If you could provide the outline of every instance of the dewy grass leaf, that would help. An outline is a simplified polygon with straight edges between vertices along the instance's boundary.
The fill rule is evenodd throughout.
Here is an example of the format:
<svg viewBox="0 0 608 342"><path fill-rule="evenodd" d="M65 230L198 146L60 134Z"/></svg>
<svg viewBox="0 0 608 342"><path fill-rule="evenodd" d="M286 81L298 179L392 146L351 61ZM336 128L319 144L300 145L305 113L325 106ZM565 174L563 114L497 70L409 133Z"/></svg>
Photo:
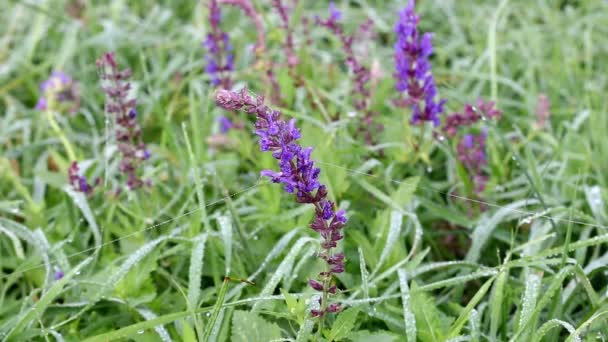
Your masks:
<svg viewBox="0 0 608 342"><path fill-rule="evenodd" d="M154 328L154 329L159 336L160 338L163 342L171 342L172 340L168 332L163 325L159 325ZM148 309L144 308L136 308L137 312L141 314L146 320L150 320L154 319L158 317L154 312Z"/></svg>
<svg viewBox="0 0 608 342"><path fill-rule="evenodd" d="M206 325L202 339L205 342L211 341L209 340L215 327L216 322L220 316L224 317L221 314L225 300L225 297L229 282L230 282L230 278L226 276L218 293L215 304L213 310L209 319L206 323ZM223 319L219 318L220 322Z"/></svg>
<svg viewBox="0 0 608 342"><path fill-rule="evenodd" d="M32 321L39 318L53 301L61 294L65 286L74 276L79 275L83 268L89 264L94 259L90 257L84 260L72 269L61 279L54 283L51 287L32 308L28 308L17 320L14 326L5 338L6 341L11 341L11 338L20 334L30 325Z"/></svg>
<svg viewBox="0 0 608 342"><path fill-rule="evenodd" d="M84 193L74 191L71 187L67 186L62 189L70 196L70 197L75 205L79 208L85 218L92 233L94 237L95 245L98 249L102 242L101 232L94 215L89 205L88 201Z"/></svg>
<svg viewBox="0 0 608 342"><path fill-rule="evenodd" d="M401 297L403 309L403 316L404 320L406 337L408 342L412 341L416 341L416 318L410 307L411 306L410 301L411 297L409 287L407 282L408 280L406 271L402 269L399 269L398 272L399 283L401 292Z"/></svg>
<svg viewBox="0 0 608 342"><path fill-rule="evenodd" d="M462 311L459 316L450 328L448 334L448 338L455 338L460 332L466 321L470 318L475 306L480 302L490 288L496 278L497 277L492 277L485 282L473 297Z"/></svg>
<svg viewBox="0 0 608 342"><path fill-rule="evenodd" d="M231 216L227 215L223 215L217 218L218 222L222 239L224 246L225 268L225 274L229 275L231 270L232 254L233 236L232 232L233 228Z"/></svg>
<svg viewBox="0 0 608 342"><path fill-rule="evenodd" d="M519 319L518 326L520 327L527 323L531 328L533 331L536 324L535 322L528 322L532 319L531 314L533 309L536 305L537 298L540 293L542 278L542 273L540 274L536 273L529 269L524 270L525 274L526 274L524 282L525 282L525 288L524 293L522 298L522 302L521 309L519 313Z"/></svg>
<svg viewBox="0 0 608 342"><path fill-rule="evenodd" d="M207 234L203 233L196 238L193 242L193 246L190 260L189 273L188 292L187 296L188 302L188 306L191 310L197 307L199 301L201 289L200 288L202 272L204 261L205 246L207 241Z"/></svg>
<svg viewBox="0 0 608 342"><path fill-rule="evenodd" d="M314 241L314 240L310 238L302 237L294 244L287 255L279 265L274 272L272 276L266 283L263 289L261 290L260 295L262 297L270 295L273 293L281 279L291 276L291 271L294 262L297 256L305 245ZM263 302L259 302L254 304L252 309L254 312L259 309Z"/></svg>
<svg viewBox="0 0 608 342"><path fill-rule="evenodd" d="M372 273L372 276L377 272L388 257L399 237L401 232L401 228L403 220L403 214L397 211L391 211L390 214L390 224L389 224L387 237L381 255L376 267Z"/></svg>

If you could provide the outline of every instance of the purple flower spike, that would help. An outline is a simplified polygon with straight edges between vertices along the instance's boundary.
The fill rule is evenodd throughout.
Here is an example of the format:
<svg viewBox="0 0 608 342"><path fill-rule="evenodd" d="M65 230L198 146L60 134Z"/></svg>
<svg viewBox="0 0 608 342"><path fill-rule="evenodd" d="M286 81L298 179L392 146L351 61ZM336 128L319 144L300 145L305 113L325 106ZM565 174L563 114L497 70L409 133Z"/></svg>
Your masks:
<svg viewBox="0 0 608 342"><path fill-rule="evenodd" d="M114 115L116 123L116 128L115 135L122 158L119 165L119 170L127 177L127 185L131 190L139 188L143 186L144 182L140 177L142 166L142 161L147 160L150 156L150 152L146 148L141 137L141 127L137 120L136 100L129 98L129 93L131 89L131 85L128 80L132 72L128 69L120 70L113 53L105 53L102 57L97 60L96 64L102 83L102 87L106 95L106 101L105 110L109 113Z"/></svg>
<svg viewBox="0 0 608 342"><path fill-rule="evenodd" d="M457 151L458 155L458 159L469 173L469 178L473 186L474 191L478 194L484 191L488 178L484 173L484 169L487 165L487 161L485 149L487 134L483 131L480 135L465 134L458 144Z"/></svg>
<svg viewBox="0 0 608 342"><path fill-rule="evenodd" d="M327 198L327 191L325 186L319 182L320 169L316 167L314 162L311 158L312 147L303 148L297 141L302 136L293 119L289 121L282 119L280 111L274 110L265 105L263 97L257 96L253 97L248 94L247 90L243 88L239 93L220 89L216 94L216 101L218 105L228 110L241 110L256 116L255 133L258 137L261 151L269 151L279 164L279 171L269 170L262 170L261 175L269 178L275 183L283 183L286 192L295 194L297 203L311 203L315 208L315 215L310 227L320 234L322 251L318 254L327 264L326 271L320 273L318 280L310 280L309 285L314 289L324 293L323 299L336 292L336 287L332 283L333 275L344 272L344 265L345 259L342 253L333 254L333 249L343 237L341 231L347 221L343 210L334 211L335 204ZM322 317L326 312L339 312L339 305L329 303L321 298L321 309L310 312L313 317Z"/></svg>
<svg viewBox="0 0 608 342"><path fill-rule="evenodd" d="M383 126L374 121L378 113L371 110L371 98L372 92L369 84L372 77L371 71L361 61L361 57L356 55L353 46L355 42L355 35L347 35L340 20L342 13L336 8L333 0L329 5L329 17L326 19L316 18L317 24L326 28L334 34L340 41L346 58L345 63L352 73L354 78L351 92L353 100L353 105L356 110L362 113L362 118L359 125L359 131L363 136L368 145L374 145L376 142L375 134L383 130ZM360 30L367 34L372 31L373 21L369 20L360 26Z"/></svg>
<svg viewBox="0 0 608 342"><path fill-rule="evenodd" d="M401 94L405 93L408 97L399 99L395 102L401 106L409 106L413 109L412 124L419 124L425 121L430 122L437 128L440 123L440 116L443 111L443 107L446 101L445 99L436 100L437 91L428 58L433 53L432 40L432 33L424 33L421 38L417 28L419 17L414 13L415 0L410 0L408 4L400 14L400 18L395 27L395 31L397 38L395 45L395 72L396 88Z"/></svg>
<svg viewBox="0 0 608 342"><path fill-rule="evenodd" d="M232 51L233 49L228 34L220 29L221 15L219 5L217 0L210 0L209 5L209 15L210 31L207 35L205 40L202 44L207 50L205 71L210 75L212 85L216 87L220 86L223 88L230 88L232 84L229 73L234 70L234 58Z"/></svg>

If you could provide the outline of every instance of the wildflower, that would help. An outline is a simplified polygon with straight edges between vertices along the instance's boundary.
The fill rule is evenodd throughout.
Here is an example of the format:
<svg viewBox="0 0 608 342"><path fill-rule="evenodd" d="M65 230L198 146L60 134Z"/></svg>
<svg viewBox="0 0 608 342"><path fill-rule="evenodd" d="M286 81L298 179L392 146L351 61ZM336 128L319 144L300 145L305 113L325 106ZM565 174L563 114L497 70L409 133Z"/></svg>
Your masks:
<svg viewBox="0 0 608 342"><path fill-rule="evenodd" d="M369 85L371 74L370 70L360 62L353 49L354 37L345 33L342 23L339 21L343 14L335 7L333 0L329 5L329 17L324 20L317 18L317 24L327 28L340 40L346 59L346 63L350 70L354 76L353 88L351 92L353 96L353 102L355 109L363 113L363 117L359 127L359 132L363 133L366 142L370 145L375 144L375 139L374 134L383 129L383 125L375 123L374 119L377 114L370 109L371 101L371 91ZM360 26L359 31L369 33L372 27L372 22L369 20L364 24Z"/></svg>
<svg viewBox="0 0 608 342"><path fill-rule="evenodd" d="M78 163L73 160L68 170L68 179L70 184L75 191L83 193L87 195L91 195L95 187L100 184L100 180L98 177L93 184L89 184L85 176L81 175L80 172Z"/></svg>
<svg viewBox="0 0 608 342"><path fill-rule="evenodd" d="M105 107L107 112L115 115L115 121L117 124L115 134L118 145L118 150L121 152L122 158L119 165L119 170L125 174L127 178L127 186L132 190L142 187L144 183L140 176L140 169L143 161L149 159L151 154L143 142L141 135L141 128L138 122L138 116L135 99L130 99L128 94L131 89L131 84L127 81L131 75L130 69L120 70L119 69L113 53L105 53L96 63L102 82L106 83L102 87L107 96L106 106Z"/></svg>
<svg viewBox="0 0 608 342"><path fill-rule="evenodd" d="M550 111L550 105L548 97L544 94L540 94L537 101L536 108L535 113L536 111L536 121L534 125L535 129L542 129L545 127L548 120L551 114Z"/></svg>
<svg viewBox="0 0 608 342"><path fill-rule="evenodd" d="M69 111L73 113L78 109L80 101L78 90L76 84L70 76L60 71L53 71L49 78L40 83L40 89L42 94L37 103L35 108L38 110L58 110L63 107L67 107Z"/></svg>
<svg viewBox="0 0 608 342"><path fill-rule="evenodd" d="M397 38L395 45L395 69L396 89L402 93L406 93L408 97L399 99L396 103L401 106L409 106L413 109L412 124L418 124L425 121L432 122L436 128L441 123L439 118L446 100L442 99L436 102L437 91L428 58L432 53L432 33L424 33L421 38L417 28L419 18L414 11L414 0L410 0L408 4L400 14L399 20L395 26L395 31Z"/></svg>
<svg viewBox="0 0 608 342"><path fill-rule="evenodd" d="M335 312L339 310L339 306L329 304L326 299L328 295L336 292L335 286L331 284L333 275L344 272L344 257L342 253L333 254L333 248L337 247L337 242L343 238L341 231L347 221L344 210L335 210L335 204L327 198L327 187L319 182L320 169L315 166L315 162L311 159L312 147L303 148L297 141L301 136L301 132L297 127L294 119L287 121L282 119L280 111L274 110L265 105L263 96L251 97L244 88L239 93L220 89L215 96L217 104L227 110L242 110L250 114L256 115L255 133L259 138L260 150L271 152L273 157L278 160L279 170L263 170L260 175L270 178L272 182L283 184L285 191L295 195L297 203L308 203L313 205L315 209L315 215L310 227L322 236L320 258L327 263L326 271L319 273L319 280L310 280L309 285L314 289L324 294L321 300L321 308L311 315L320 317L329 312Z"/></svg>
<svg viewBox="0 0 608 342"><path fill-rule="evenodd" d="M220 127L220 132L224 134L228 132L230 129L234 127L234 124L225 116L220 116L218 120Z"/></svg>
<svg viewBox="0 0 608 342"><path fill-rule="evenodd" d="M477 135L471 134L465 134L458 143L457 150L457 157L458 159L469 173L469 179L476 193L480 193L484 191L488 178L485 174L484 168L487 166L487 161L485 147L487 137L487 133L485 131Z"/></svg>
<svg viewBox="0 0 608 342"><path fill-rule="evenodd" d="M491 101L486 102L481 98L477 100L476 106L469 104L465 104L462 113L455 113L447 117L443 130L450 138L456 135L459 127L471 126L483 119L499 119L503 113L494 107L495 103Z"/></svg>
<svg viewBox="0 0 608 342"><path fill-rule="evenodd" d="M64 272L60 269L57 267L55 267L54 279L57 280L59 280L63 278L64 276Z"/></svg>
<svg viewBox="0 0 608 342"><path fill-rule="evenodd" d="M294 74L294 68L299 64L299 60L294 51L294 47L293 30L289 26L289 16L287 7L284 5L282 0L272 0L272 5L277 11L281 20L281 26L285 33L284 49L287 60L287 65L289 69L291 74Z"/></svg>
<svg viewBox="0 0 608 342"><path fill-rule="evenodd" d="M206 58L207 62L205 70L211 78L211 83L215 86L220 86L224 88L230 88L232 82L228 73L234 70L234 56L232 53L232 46L228 34L220 29L221 13L217 0L210 0L209 5L209 15L210 31L207 35L206 39L202 44L207 50Z"/></svg>

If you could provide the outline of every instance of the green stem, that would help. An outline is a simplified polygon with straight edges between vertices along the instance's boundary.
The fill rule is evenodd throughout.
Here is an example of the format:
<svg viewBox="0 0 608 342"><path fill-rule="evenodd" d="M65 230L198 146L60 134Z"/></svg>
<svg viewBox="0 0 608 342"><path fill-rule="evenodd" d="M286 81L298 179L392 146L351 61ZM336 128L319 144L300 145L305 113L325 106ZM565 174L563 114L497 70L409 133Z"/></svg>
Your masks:
<svg viewBox="0 0 608 342"><path fill-rule="evenodd" d="M47 118L49 122L51 127L59 138L63 145L70 161L76 161L77 159L73 149L69 141L65 135L63 131L55 119L52 110L46 110Z"/></svg>

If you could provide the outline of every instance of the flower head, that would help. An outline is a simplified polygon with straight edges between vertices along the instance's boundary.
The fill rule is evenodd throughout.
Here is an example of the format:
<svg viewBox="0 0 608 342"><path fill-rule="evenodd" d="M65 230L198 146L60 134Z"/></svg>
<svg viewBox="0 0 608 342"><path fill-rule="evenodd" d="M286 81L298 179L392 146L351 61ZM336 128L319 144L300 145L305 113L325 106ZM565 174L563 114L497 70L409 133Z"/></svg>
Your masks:
<svg viewBox="0 0 608 342"><path fill-rule="evenodd" d="M396 101L400 105L413 107L412 124L418 124L424 121L432 122L436 128L440 123L439 115L443 112L443 107L446 101L445 99L436 100L437 91L428 58L433 53L432 40L432 33L424 33L421 38L417 28L419 18L414 11L414 1L410 0L407 6L401 11L399 20L395 26L395 31L397 38L395 45L395 70L396 88L399 92L407 94L407 98Z"/></svg>
<svg viewBox="0 0 608 342"><path fill-rule="evenodd" d="M229 73L234 70L234 56L232 52L233 49L228 34L220 29L221 15L219 5L217 0L210 0L209 5L209 15L208 19L210 24L210 31L207 35L205 41L201 44L207 49L205 70L211 79L211 83L215 86L220 86L224 88L228 88L232 85Z"/></svg>
<svg viewBox="0 0 608 342"><path fill-rule="evenodd" d="M129 93L131 89L131 85L128 80L132 72L128 69L120 70L113 53L105 53L98 59L96 63L102 82L102 87L106 95L106 104L105 108L107 112L114 115L116 126L115 135L122 158L119 164L119 169L127 178L127 186L131 189L136 189L144 186L144 181L140 178L142 162L150 158L151 154L144 143L141 137L141 127L138 121L138 115L136 107L136 100L129 97Z"/></svg>
<svg viewBox="0 0 608 342"><path fill-rule="evenodd" d="M327 198L327 189L319 180L320 170L315 164L311 157L312 147L303 148L298 142L301 135L294 119L287 121L283 119L280 111L274 110L265 105L263 96L251 97L244 88L240 93L220 89L216 94L216 101L218 105L228 110L242 110L256 116L255 133L259 138L260 150L270 152L278 162L279 170L263 170L260 175L270 178L271 182L283 184L285 191L295 195L297 203L311 203L315 208L315 215L310 225L313 230L319 233L322 239L321 246L323 250L319 256L327 263L327 270L320 274L321 281L312 280L308 283L313 289L327 293L336 293L336 288L329 285L334 274L344 272L344 255L340 253L332 254L332 250L343 237L341 231L347 221L343 210L334 211L335 204ZM328 312L337 312L336 307L324 301L316 315L321 316Z"/></svg>
<svg viewBox="0 0 608 342"><path fill-rule="evenodd" d="M88 183L86 176L81 175L78 163L76 161L72 161L68 170L68 180L73 189L78 192L81 192L89 196L93 193L95 187L100 184L100 180L98 177L93 184Z"/></svg>
<svg viewBox="0 0 608 342"><path fill-rule="evenodd" d="M42 94L37 103L35 108L38 110L58 110L63 107L67 107L70 112L75 112L79 106L79 93L75 83L70 76L63 72L54 70L48 79L40 83L40 90Z"/></svg>
<svg viewBox="0 0 608 342"><path fill-rule="evenodd" d="M359 132L363 135L365 140L368 145L373 145L376 141L375 134L383 129L382 125L375 122L375 118L378 114L371 110L371 97L370 82L372 75L369 68L362 63L361 57L355 53L353 46L355 42L355 37L360 38L360 34L367 35L371 33L373 26L373 21L369 20L360 26L359 31L357 35L350 35L345 32L343 25L340 21L342 14L335 6L333 0L329 5L329 17L326 19L316 18L317 24L326 28L336 36L340 40L345 57L345 62L353 76L353 87L351 92L355 109L363 114L359 126Z"/></svg>
<svg viewBox="0 0 608 342"><path fill-rule="evenodd" d="M480 193L484 191L488 178L485 174L485 168L488 164L485 149L487 134L485 131L477 135L471 134L465 134L458 143L457 152L458 159L469 173L469 178L476 193Z"/></svg>
<svg viewBox="0 0 608 342"><path fill-rule="evenodd" d="M466 104L464 106L463 113L455 113L448 116L442 129L450 138L456 135L460 127L471 126L483 119L499 119L503 113L495 107L495 103L491 101L486 102L480 98L477 101L476 105Z"/></svg>

